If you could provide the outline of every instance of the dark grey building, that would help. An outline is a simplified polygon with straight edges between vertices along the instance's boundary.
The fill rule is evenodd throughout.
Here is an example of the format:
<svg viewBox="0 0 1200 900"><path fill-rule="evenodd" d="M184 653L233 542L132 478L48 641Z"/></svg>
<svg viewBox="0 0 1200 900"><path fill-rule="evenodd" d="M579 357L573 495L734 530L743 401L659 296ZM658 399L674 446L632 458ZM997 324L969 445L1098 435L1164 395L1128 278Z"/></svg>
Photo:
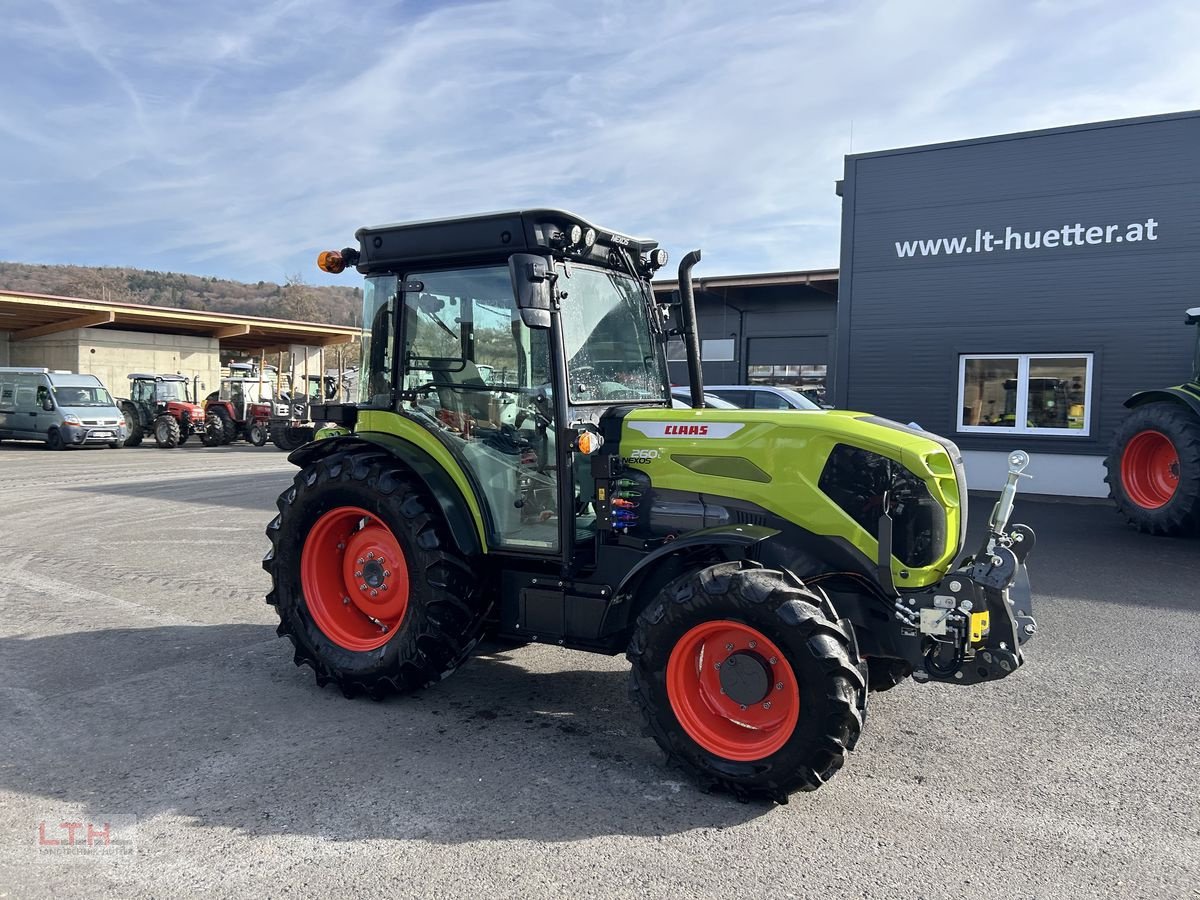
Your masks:
<svg viewBox="0 0 1200 900"><path fill-rule="evenodd" d="M773 384L797 388L815 399L825 399L834 358L837 317L837 270L817 270L749 275L718 276L694 279L704 379L707 384ZM687 385L687 374L681 342L669 347L671 377L674 383ZM654 283L656 295L677 292L678 284L674 280Z"/></svg>
<svg viewBox="0 0 1200 900"><path fill-rule="evenodd" d="M835 405L870 411L947 435L965 450L973 487L996 487L1003 477L1003 452L1020 446L1034 454L1032 491L1087 496L1105 496L1102 461L1128 396L1137 390L1177 384L1189 374L1195 330L1183 326L1184 309L1200 304L1200 112L1189 112L848 156L842 185L843 217L837 336L832 391Z"/></svg>

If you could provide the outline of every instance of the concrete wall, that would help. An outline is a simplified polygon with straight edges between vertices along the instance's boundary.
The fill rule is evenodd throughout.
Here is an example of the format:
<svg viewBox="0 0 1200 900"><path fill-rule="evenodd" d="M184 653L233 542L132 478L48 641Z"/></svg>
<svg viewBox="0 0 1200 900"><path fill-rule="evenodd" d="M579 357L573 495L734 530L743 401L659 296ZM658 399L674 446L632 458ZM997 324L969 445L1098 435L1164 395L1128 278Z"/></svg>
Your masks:
<svg viewBox="0 0 1200 900"><path fill-rule="evenodd" d="M199 378L205 392L216 390L219 383L219 343L216 339L179 335L91 329L79 329L10 344L11 365L27 365L72 371L96 375L115 396L127 396L129 374L135 372L176 373Z"/></svg>
<svg viewBox="0 0 1200 900"><path fill-rule="evenodd" d="M9 358L9 347L8 332L4 331L0 331L0 366L5 366L10 365Z"/></svg>

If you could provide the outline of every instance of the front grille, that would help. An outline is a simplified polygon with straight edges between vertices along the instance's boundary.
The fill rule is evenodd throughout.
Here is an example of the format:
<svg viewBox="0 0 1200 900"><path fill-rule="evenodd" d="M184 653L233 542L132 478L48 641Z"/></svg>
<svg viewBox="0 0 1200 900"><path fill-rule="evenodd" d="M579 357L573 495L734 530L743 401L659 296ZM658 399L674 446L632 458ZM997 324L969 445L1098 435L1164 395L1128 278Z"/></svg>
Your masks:
<svg viewBox="0 0 1200 900"><path fill-rule="evenodd" d="M923 481L900 463L867 450L838 443L830 455L819 479L819 488L862 528L875 539L879 539L879 521L885 506L893 521L893 555L907 566L920 567L929 566L946 547L946 514L941 505L932 497Z"/></svg>

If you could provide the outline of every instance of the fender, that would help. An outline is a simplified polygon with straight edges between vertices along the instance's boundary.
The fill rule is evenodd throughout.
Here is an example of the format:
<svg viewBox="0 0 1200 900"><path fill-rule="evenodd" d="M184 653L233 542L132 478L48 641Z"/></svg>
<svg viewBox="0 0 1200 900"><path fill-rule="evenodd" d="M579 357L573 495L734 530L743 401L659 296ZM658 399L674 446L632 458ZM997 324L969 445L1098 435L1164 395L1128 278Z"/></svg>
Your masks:
<svg viewBox="0 0 1200 900"><path fill-rule="evenodd" d="M289 454L288 461L302 468L342 450L354 450L368 448L379 448L387 451L410 469L432 495L445 516L452 538L460 552L469 557L482 555L485 551L465 498L446 472L425 450L402 438L381 432L359 432L359 433L318 440L308 443Z"/></svg>
<svg viewBox="0 0 1200 900"><path fill-rule="evenodd" d="M1191 409L1196 415L1200 417L1200 388L1192 385L1184 385L1165 389L1143 391L1136 393L1123 403L1126 408L1133 409L1154 402L1169 402L1184 405Z"/></svg>

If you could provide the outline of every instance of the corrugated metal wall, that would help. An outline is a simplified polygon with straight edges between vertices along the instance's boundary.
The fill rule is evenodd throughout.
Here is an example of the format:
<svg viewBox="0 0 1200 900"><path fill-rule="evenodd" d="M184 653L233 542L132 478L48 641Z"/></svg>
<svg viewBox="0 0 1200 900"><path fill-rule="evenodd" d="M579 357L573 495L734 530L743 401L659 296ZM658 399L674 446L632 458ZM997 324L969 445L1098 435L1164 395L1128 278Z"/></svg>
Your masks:
<svg viewBox="0 0 1200 900"><path fill-rule="evenodd" d="M1021 442L1034 451L1103 454L1123 413L1122 402L1136 390L1175 384L1188 376L1196 329L1183 326L1184 309L1200 300L1200 113L1185 114L847 157L844 193L836 397L839 405L865 409L951 435L966 449L1004 449L1014 442L1012 436L956 434L960 353L1094 353L1093 426L1090 438L1022 436ZM1079 225L1121 227L1107 242L1029 249L1001 248L1009 227L1022 234ZM896 243L966 237L960 252L902 257ZM1129 223L1143 223L1143 240L1116 242ZM994 250L976 244L976 230L992 232ZM1154 220L1155 241L1145 237L1146 221Z"/></svg>

